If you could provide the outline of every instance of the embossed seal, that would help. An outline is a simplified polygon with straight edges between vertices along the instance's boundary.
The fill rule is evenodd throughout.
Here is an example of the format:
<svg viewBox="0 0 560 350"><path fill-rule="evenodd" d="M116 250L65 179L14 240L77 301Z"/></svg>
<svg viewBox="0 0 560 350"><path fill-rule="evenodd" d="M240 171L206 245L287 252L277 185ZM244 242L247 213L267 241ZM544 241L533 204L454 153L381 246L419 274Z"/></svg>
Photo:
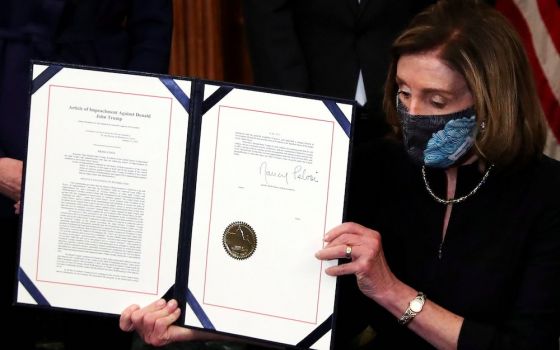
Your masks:
<svg viewBox="0 0 560 350"><path fill-rule="evenodd" d="M243 260L249 258L255 251L257 244L257 238L255 232L251 226L244 222L238 221L239 222L234 222L227 226L223 235L223 245L226 252L234 259Z"/></svg>

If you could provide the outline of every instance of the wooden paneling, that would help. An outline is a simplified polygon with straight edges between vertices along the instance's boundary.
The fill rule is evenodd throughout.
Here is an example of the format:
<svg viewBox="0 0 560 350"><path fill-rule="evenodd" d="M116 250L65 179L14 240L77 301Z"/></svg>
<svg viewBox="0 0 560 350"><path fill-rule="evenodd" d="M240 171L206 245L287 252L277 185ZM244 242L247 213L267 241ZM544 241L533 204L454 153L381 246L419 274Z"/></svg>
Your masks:
<svg viewBox="0 0 560 350"><path fill-rule="evenodd" d="M251 83L251 75L241 11L241 0L174 0L174 28L170 67L170 73L176 75L242 83Z"/></svg>

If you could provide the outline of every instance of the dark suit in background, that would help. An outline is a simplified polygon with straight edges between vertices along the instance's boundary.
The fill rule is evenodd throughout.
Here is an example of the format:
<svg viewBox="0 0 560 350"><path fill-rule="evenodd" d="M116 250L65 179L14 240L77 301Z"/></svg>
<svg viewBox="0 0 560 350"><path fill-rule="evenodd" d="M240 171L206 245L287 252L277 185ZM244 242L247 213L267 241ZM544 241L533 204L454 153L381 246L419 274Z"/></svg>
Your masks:
<svg viewBox="0 0 560 350"><path fill-rule="evenodd" d="M255 84L257 85L344 98L354 99L360 70L362 74L368 103L361 109L357 119L358 138L384 135L388 130L381 109L384 82L388 65L389 49L392 42L413 16L429 4L436 2L431 0L249 0L243 0Z"/></svg>
<svg viewBox="0 0 560 350"><path fill-rule="evenodd" d="M30 59L37 59L150 72L167 73L171 43L172 21L172 0L5 0L1 3L0 20L0 157L23 161L26 151L28 120L28 102ZM98 333L104 322L78 315L72 317L65 315L54 317L43 313L17 308L14 317L23 323L11 322L14 327L23 327L29 331L18 348L32 348L35 341L52 338L66 342L65 349L82 348L94 348L100 344L108 344L118 339L112 339L111 334ZM11 285L15 275L17 228L17 218L14 214L14 198L9 198L6 193L0 193L0 230L3 241L4 264L1 271L3 280ZM15 310L9 306L12 298L12 288L6 286L1 294L2 311L7 310L11 316ZM117 334L118 324L111 319L111 325ZM37 322L28 322L37 317ZM60 331L66 334L54 334Z"/></svg>
<svg viewBox="0 0 560 350"><path fill-rule="evenodd" d="M22 160L25 155L27 131L27 104L29 84L29 59L39 59L106 67L163 73L167 73L171 40L172 20L171 0L31 0L25 1L9 0L3 1L0 13L0 157L8 157ZM13 203L3 196L0 200L0 217L6 217L13 212Z"/></svg>

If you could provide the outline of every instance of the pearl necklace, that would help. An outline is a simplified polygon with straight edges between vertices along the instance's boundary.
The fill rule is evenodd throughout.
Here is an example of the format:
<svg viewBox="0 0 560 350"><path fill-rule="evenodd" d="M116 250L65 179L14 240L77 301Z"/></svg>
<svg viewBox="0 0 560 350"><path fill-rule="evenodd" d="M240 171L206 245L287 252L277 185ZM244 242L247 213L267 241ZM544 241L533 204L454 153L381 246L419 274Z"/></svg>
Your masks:
<svg viewBox="0 0 560 350"><path fill-rule="evenodd" d="M458 203L462 202L476 193L480 187L484 184L490 172L494 165L492 163L483 176L481 180L474 189L464 196L454 199L449 199L445 200L441 198L434 194L430 187L428 182L426 176L425 166L422 166L422 175L425 187L431 196L438 202L445 205Z"/></svg>

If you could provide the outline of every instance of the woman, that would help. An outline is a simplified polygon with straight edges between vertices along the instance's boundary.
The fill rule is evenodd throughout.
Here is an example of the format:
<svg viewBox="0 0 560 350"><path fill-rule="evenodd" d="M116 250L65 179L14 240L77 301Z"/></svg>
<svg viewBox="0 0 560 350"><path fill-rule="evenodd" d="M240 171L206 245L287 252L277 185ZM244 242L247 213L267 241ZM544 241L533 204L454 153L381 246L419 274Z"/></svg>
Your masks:
<svg viewBox="0 0 560 350"><path fill-rule="evenodd" d="M560 207L556 200L560 195L560 164L541 154L545 140L545 124L525 53L515 32L502 16L486 5L470 1L441 1L416 17L408 28L394 43L392 65L387 78L384 104L389 120L403 134L404 144L388 141L377 141L357 153L353 161L349 211L352 220L333 229L326 236L327 247L315 254L321 260L348 258L348 263L327 269L329 275L355 275L361 295L358 299L351 285L344 290L338 325L359 330L368 324L375 332L375 349L413 348L470 349L505 348L558 349L560 300ZM199 337L198 333L168 325L180 314L172 300L140 309L133 305L121 315L121 329L138 330L146 341L156 344Z"/></svg>

